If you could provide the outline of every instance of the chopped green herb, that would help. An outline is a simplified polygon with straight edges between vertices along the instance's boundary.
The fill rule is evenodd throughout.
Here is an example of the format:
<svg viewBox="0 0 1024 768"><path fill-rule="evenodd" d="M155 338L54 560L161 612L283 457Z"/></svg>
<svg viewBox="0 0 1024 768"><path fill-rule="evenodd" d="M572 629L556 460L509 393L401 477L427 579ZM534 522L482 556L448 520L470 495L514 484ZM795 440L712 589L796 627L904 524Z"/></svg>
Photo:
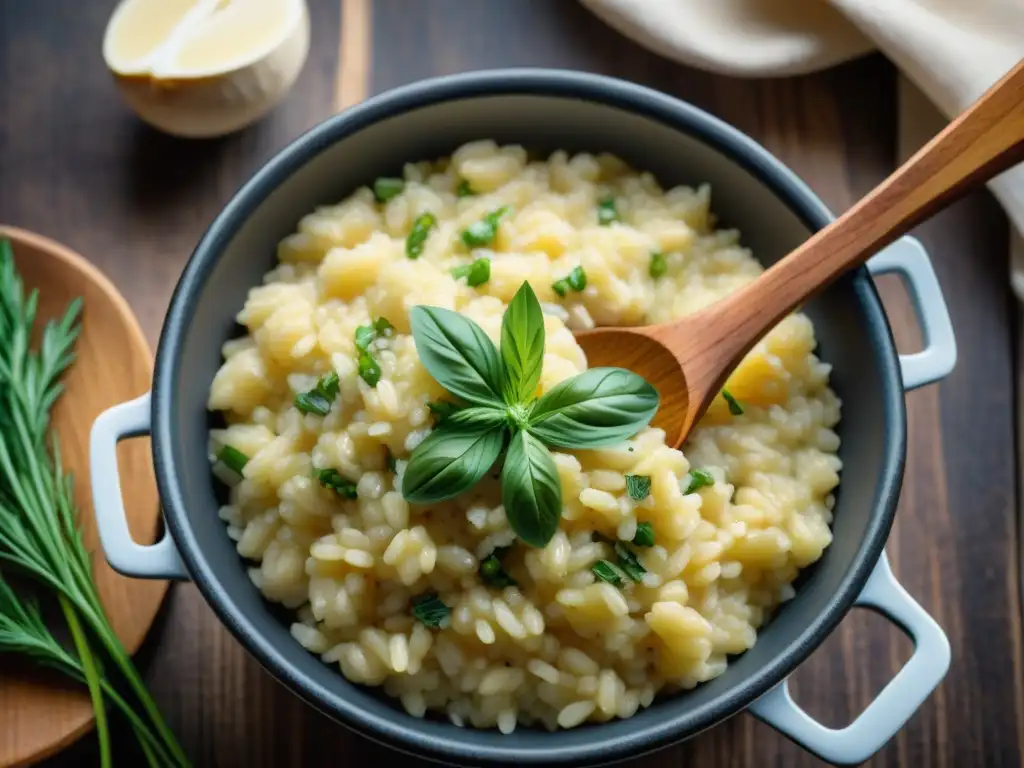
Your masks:
<svg viewBox="0 0 1024 768"><path fill-rule="evenodd" d="M333 490L341 496L348 499L357 499L357 488L356 484L343 477L338 471L332 468L324 468L326 469L313 470L320 484L324 487Z"/></svg>
<svg viewBox="0 0 1024 768"><path fill-rule="evenodd" d="M584 290L587 284L586 274L581 266L577 266L572 269L566 277L558 280L552 284L553 290L561 297L565 297L569 290L580 292Z"/></svg>
<svg viewBox="0 0 1024 768"><path fill-rule="evenodd" d="M248 457L244 453L229 445L225 445L218 454L217 459L230 469L240 475L242 474L244 468L248 461Z"/></svg>
<svg viewBox="0 0 1024 768"><path fill-rule="evenodd" d="M620 219L614 198L608 198L598 202L597 213L598 223L602 226L607 226L614 222L619 221Z"/></svg>
<svg viewBox="0 0 1024 768"><path fill-rule="evenodd" d="M404 187L404 180L399 178L381 177L374 181L373 187L374 195L379 202L384 203L395 197L403 191Z"/></svg>
<svg viewBox="0 0 1024 768"><path fill-rule="evenodd" d="M482 219L472 224L461 233L461 239L466 246L472 248L486 246L493 242L501 221L512 209L508 206L503 206L488 214Z"/></svg>
<svg viewBox="0 0 1024 768"><path fill-rule="evenodd" d="M489 280L491 264L489 258L481 257L466 265L463 265L452 268L451 273L455 279L466 278L467 284L471 287L476 287L485 283Z"/></svg>
<svg viewBox="0 0 1024 768"><path fill-rule="evenodd" d="M692 469L689 474L689 481L683 493L688 494L692 493L701 488L714 485L715 480L712 474L708 471L704 469Z"/></svg>
<svg viewBox="0 0 1024 768"><path fill-rule="evenodd" d="M397 472L397 467L395 458L391 452L390 449L386 449L386 466L388 471L393 473Z"/></svg>
<svg viewBox="0 0 1024 768"><path fill-rule="evenodd" d="M601 580L612 584L616 586L622 586L624 574L617 566L606 560L601 559L590 568L594 574Z"/></svg>
<svg viewBox="0 0 1024 768"><path fill-rule="evenodd" d="M635 554L621 542L616 542L614 548L617 558L617 565L633 582L640 582L646 572L644 568L639 562Z"/></svg>
<svg viewBox="0 0 1024 768"><path fill-rule="evenodd" d="M364 352L368 351L370 345L373 341L382 336L387 336L393 328L392 324L384 317L380 317L368 326L359 326L355 333L355 343L358 349Z"/></svg>
<svg viewBox="0 0 1024 768"><path fill-rule="evenodd" d="M501 560L511 547L499 547L490 553L481 563L479 571L484 582L493 587L501 589L510 586L516 586L516 582L503 568Z"/></svg>
<svg viewBox="0 0 1024 768"><path fill-rule="evenodd" d="M653 252L650 259L649 272L651 278L656 279L663 277L667 272L668 266L665 254L658 252Z"/></svg>
<svg viewBox="0 0 1024 768"><path fill-rule="evenodd" d="M581 292L586 288L587 282L586 274L581 266L577 266L572 269L567 278L569 286L574 292Z"/></svg>
<svg viewBox="0 0 1024 768"><path fill-rule="evenodd" d="M631 542L638 546L649 547L654 545L655 541L655 537L653 527L650 522L642 522L637 525L636 532Z"/></svg>
<svg viewBox="0 0 1024 768"><path fill-rule="evenodd" d="M416 259L422 254L426 241L431 230L437 226L437 219L435 215L429 212L422 214L415 219L411 230L406 240L406 253L409 259Z"/></svg>
<svg viewBox="0 0 1024 768"><path fill-rule="evenodd" d="M297 408L302 412L306 414L312 413L323 416L328 414L339 390L339 380L337 374L333 372L320 378L314 388L306 392L296 395L294 402Z"/></svg>
<svg viewBox="0 0 1024 768"><path fill-rule="evenodd" d="M651 478L646 475L630 475L625 476L626 489L629 496L635 501L640 502L647 498L650 494L651 488Z"/></svg>
<svg viewBox="0 0 1024 768"><path fill-rule="evenodd" d="M460 410L455 404L447 401L440 400L426 403L427 407L436 418L436 422L439 423L453 414Z"/></svg>
<svg viewBox="0 0 1024 768"><path fill-rule="evenodd" d="M381 370L379 365L375 359L367 352L363 352L359 357L358 365L360 377L371 387L375 387L379 381L381 376Z"/></svg>
<svg viewBox="0 0 1024 768"><path fill-rule="evenodd" d="M727 390L723 388L722 393L723 398L727 401L730 414L738 416L744 414L744 409L740 402Z"/></svg>
<svg viewBox="0 0 1024 768"><path fill-rule="evenodd" d="M475 193L472 189L468 180L463 180L457 188L456 193L459 198L461 198L475 195Z"/></svg>
<svg viewBox="0 0 1024 768"><path fill-rule="evenodd" d="M451 612L450 608L442 602L436 593L426 593L412 598L412 612L415 618L429 628L438 628L447 622Z"/></svg>

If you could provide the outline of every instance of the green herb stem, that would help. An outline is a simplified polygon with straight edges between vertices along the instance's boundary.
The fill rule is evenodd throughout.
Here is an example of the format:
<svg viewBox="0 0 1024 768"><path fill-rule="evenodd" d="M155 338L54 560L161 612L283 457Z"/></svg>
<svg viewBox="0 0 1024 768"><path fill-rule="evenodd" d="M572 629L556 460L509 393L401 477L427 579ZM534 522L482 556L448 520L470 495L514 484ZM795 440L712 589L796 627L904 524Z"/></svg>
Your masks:
<svg viewBox="0 0 1024 768"><path fill-rule="evenodd" d="M80 622L74 609L66 597L60 596L59 602L79 657L86 684L88 688L95 716L96 729L100 752L100 763L103 768L109 768L112 764L112 760L109 729L103 695L95 660Z"/></svg>

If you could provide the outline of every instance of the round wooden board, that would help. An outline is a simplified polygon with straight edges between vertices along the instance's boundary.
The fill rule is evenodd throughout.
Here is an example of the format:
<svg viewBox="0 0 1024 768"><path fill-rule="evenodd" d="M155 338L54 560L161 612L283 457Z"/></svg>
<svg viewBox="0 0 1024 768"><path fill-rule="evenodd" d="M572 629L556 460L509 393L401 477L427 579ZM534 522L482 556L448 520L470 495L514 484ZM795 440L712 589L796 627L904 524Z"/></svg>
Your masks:
<svg viewBox="0 0 1024 768"><path fill-rule="evenodd" d="M46 238L21 230L0 226L0 237L10 239L17 266L28 288L40 290L38 324L62 314L74 297L83 298L82 331L76 345L77 360L64 379L67 389L54 410L54 425L60 441L64 466L74 474L75 496L101 599L116 633L130 653L137 651L153 621L167 590L167 582L128 579L113 572L103 557L94 523L88 467L89 432L96 416L108 407L143 394L152 386L152 353L127 302L107 278L77 254ZM9 659L0 664L0 768L31 764L65 747L93 727L93 713L87 693L57 676L36 670L16 659ZM160 513L148 437L123 441L118 449L121 484L133 537L140 543L152 543L158 530Z"/></svg>

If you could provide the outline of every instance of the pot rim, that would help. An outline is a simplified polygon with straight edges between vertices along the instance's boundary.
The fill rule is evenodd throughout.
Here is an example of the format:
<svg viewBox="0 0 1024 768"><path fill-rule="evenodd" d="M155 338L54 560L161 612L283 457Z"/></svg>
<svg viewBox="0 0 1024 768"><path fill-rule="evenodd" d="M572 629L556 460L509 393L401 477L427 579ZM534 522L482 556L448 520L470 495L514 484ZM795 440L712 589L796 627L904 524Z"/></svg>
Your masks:
<svg viewBox="0 0 1024 768"><path fill-rule="evenodd" d="M365 736L400 751L439 761L473 761L474 765L518 762L535 765L590 765L630 758L687 739L739 712L782 681L820 645L848 613L882 553L894 518L904 469L906 446L906 413L901 375L895 344L881 301L865 268L854 270L850 284L866 314L865 329L876 349L883 386L883 412L889 434L873 513L863 540L831 602L783 652L721 696L702 705L627 733L602 736L603 725L594 726L586 743L561 741L559 731L547 735L544 749L524 748L511 736L497 735L493 742L469 744L458 736L423 732L426 727L402 711L386 717L362 710L312 677L293 669L275 644L257 632L244 613L235 607L217 582L187 519L186 504L177 477L174 457L175 387L183 328L187 326L202 285L226 245L259 204L289 176L335 142L386 119L438 103L484 96L537 95L590 101L642 115L695 138L731 159L763 183L814 232L830 222L832 213L796 175L760 145L734 127L692 105L649 88L612 77L558 69L493 69L428 79L392 89L321 122L283 148L245 183L213 221L193 252L174 291L157 348L152 405L152 448L157 481L167 524L189 572L207 603L242 645L267 669L305 702Z"/></svg>

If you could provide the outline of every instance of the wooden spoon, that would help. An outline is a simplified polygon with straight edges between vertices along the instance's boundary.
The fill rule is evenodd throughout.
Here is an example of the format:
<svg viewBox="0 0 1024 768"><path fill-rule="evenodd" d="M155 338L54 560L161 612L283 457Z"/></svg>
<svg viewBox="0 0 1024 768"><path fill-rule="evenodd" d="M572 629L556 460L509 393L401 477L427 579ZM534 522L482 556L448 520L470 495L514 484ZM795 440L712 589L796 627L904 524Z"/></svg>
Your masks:
<svg viewBox="0 0 1024 768"><path fill-rule="evenodd" d="M730 373L750 350L779 321L848 270L860 264L968 190L977 187L1024 158L1024 60L957 119L851 209L764 272L758 279L713 305L671 323L628 328L605 327L576 334L591 366L620 366L640 374L660 392L661 404L653 424L665 430L667 444L678 447L721 389Z"/></svg>

